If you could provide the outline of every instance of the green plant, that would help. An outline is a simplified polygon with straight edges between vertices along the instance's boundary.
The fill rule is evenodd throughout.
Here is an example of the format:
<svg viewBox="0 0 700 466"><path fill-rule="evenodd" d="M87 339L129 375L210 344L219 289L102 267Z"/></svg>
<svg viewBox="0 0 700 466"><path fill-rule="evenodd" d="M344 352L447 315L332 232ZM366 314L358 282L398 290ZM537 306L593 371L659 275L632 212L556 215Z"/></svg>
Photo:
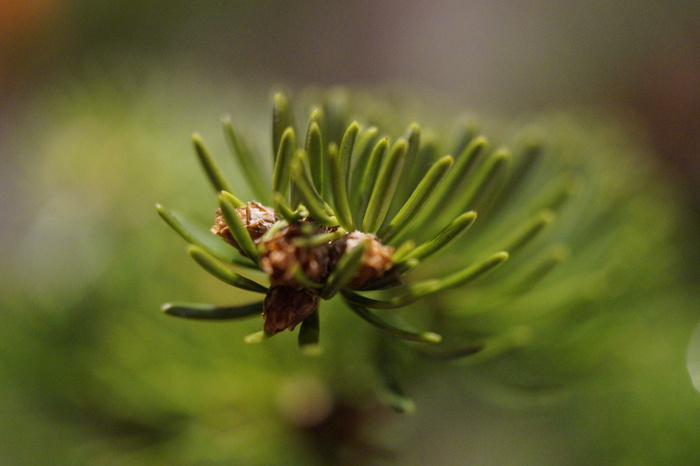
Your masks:
<svg viewBox="0 0 700 466"><path fill-rule="evenodd" d="M632 304L655 279L649 269L673 260L673 253L661 257L654 249L674 224L662 206L663 190L637 193L638 184L652 175L651 168L638 164L623 183L616 171L635 161L626 153L620 132L600 131L597 122L584 131L565 116L552 116L526 127L494 147L473 120L459 125L451 144L411 123L403 137L387 138L387 128L395 124L395 114L370 104L362 125L350 119L349 99L328 94L311 112L303 139L297 137L296 117L286 96L278 93L273 100L271 170L262 156L250 150L228 119L224 121L225 135L256 201L242 202L197 134L193 137L194 148L220 202L212 232L159 205L160 216L187 241L190 256L211 274L230 285L265 295L264 300L237 306L166 304L163 309L168 315L196 319L234 319L264 314L264 330L246 337L246 342L259 342L283 330L299 325L299 347L315 355L320 352L319 301L337 299L385 336L371 336L357 345L369 345L382 386L382 399L399 412L411 411L415 406L400 387L401 372L410 372L404 358L460 360L469 365L477 363L505 383L528 386L558 386L599 363L610 330L588 335L593 327L616 325L620 317L637 319L622 306L613 317L606 310L607 303L627 294ZM343 340L343 333L324 337ZM264 179L272 178L271 191ZM638 254L649 254L640 263Z"/></svg>
<svg viewBox="0 0 700 466"><path fill-rule="evenodd" d="M175 305L165 306L166 313L183 317L208 319L235 318L262 312L266 319L265 331L248 339L254 342L301 323L300 345L318 344L318 301L331 299L340 292L347 306L377 328L399 338L438 344L440 337L432 333L417 333L398 329L370 312L367 308L386 309L399 308L433 294L468 283L504 262L508 255L502 251L462 271L436 280L424 281L403 287L400 295L384 301L368 299L354 290L391 290L405 283L404 276L421 262L450 244L468 229L477 217L474 211L461 212L432 239L417 246L413 238L399 242L400 237L414 238L410 229L424 230L436 221L435 215L421 208L427 202L449 205L450 187L460 181L483 150L485 139L476 139L465 149L456 172L441 185L455 159L447 154L435 162L414 187L407 181L400 187L411 194L407 200L395 195L401 177L416 178L411 169L419 152L419 129L416 124L410 128L407 140L399 139L390 147L386 136L375 143L377 129L373 127L361 134L356 148L360 126L354 121L347 129L339 145L320 130L321 112L315 111L309 123L303 150L297 148L286 99L277 94L273 130L275 156L272 196L275 209L265 207L255 201L244 203L232 194L229 185L199 138L195 136L195 148L214 188L221 192L215 232L241 253L232 257L195 233L186 229L177 216L160 206L159 213L181 236L194 244L188 250L191 256L210 273L228 283L246 290L266 293L265 301L250 306L216 309ZM225 128L248 179L257 187L263 184L253 155L242 145L230 123L226 121ZM508 155L500 152L471 184L472 198L483 187L501 177ZM273 285L269 288L245 278L217 264L216 259L222 259L230 264L250 268L258 266L268 275ZM404 202L394 218L386 218L392 203ZM522 244L533 233L527 232L515 241ZM256 193L262 200L271 197L261 190ZM351 169L353 154L359 159ZM443 189L431 198L438 187Z"/></svg>

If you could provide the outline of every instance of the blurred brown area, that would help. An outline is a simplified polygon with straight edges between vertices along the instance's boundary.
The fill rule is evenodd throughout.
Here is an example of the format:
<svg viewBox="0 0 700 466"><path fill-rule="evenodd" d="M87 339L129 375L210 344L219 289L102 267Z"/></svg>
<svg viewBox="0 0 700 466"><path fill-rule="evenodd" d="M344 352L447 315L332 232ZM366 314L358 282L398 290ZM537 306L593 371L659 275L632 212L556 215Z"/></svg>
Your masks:
<svg viewBox="0 0 700 466"><path fill-rule="evenodd" d="M687 192L695 201L696 210L700 210L700 30L696 29L687 33L687 40L681 41L665 53L652 55L634 67L632 72L621 80L618 94L615 96L621 105L629 106L643 121L650 136L655 153L684 179Z"/></svg>
<svg viewBox="0 0 700 466"><path fill-rule="evenodd" d="M8 100L31 89L42 75L54 65L52 58L60 52L60 45L56 40L66 6L61 0L4 0L0 8L0 73L0 89L3 95L1 102L7 104Z"/></svg>

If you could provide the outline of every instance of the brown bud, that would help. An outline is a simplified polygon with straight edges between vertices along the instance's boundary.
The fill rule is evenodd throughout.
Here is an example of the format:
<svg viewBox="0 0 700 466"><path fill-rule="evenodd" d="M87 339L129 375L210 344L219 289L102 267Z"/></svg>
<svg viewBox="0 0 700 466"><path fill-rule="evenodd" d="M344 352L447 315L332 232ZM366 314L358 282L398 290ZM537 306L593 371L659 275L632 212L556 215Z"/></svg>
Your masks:
<svg viewBox="0 0 700 466"><path fill-rule="evenodd" d="M286 329L292 330L300 323L308 317L317 309L320 297L316 292L305 288L292 286L272 286L268 291L264 300L263 317L265 319L264 330L268 333L275 334Z"/></svg>
<svg viewBox="0 0 700 466"><path fill-rule="evenodd" d="M347 253L356 247L360 242L364 240L368 241L367 247L361 259L361 265L355 276L348 285L349 288L358 289L371 282L381 277L393 264L391 258L394 248L385 245L374 235L361 232L356 230L345 236L345 253Z"/></svg>
<svg viewBox="0 0 700 466"><path fill-rule="evenodd" d="M236 208L236 211L254 242L257 242L269 229L277 220L276 212L272 209L264 206L256 201L252 201L243 206ZM239 246L233 237L223 216L221 209L217 209L216 214L215 225L211 228L211 232L222 237L227 242L235 247L242 253L243 253Z"/></svg>
<svg viewBox="0 0 700 466"><path fill-rule="evenodd" d="M269 274L272 285L297 284L294 280L295 271L300 268L307 278L322 283L329 274L329 266L330 260L328 243L310 247L295 245L295 239L305 236L303 229L310 224L294 224L281 229L277 234L261 243L262 247L260 264L263 271ZM328 231L320 230L321 234Z"/></svg>

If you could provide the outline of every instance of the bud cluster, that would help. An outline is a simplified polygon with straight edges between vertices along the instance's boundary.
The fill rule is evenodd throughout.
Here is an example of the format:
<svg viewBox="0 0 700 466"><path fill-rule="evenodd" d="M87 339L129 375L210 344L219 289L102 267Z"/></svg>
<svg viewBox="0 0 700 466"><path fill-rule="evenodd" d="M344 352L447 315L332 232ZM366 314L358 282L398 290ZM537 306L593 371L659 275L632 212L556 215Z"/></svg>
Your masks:
<svg viewBox="0 0 700 466"><path fill-rule="evenodd" d="M394 248L384 245L375 235L354 231L318 244L308 243L307 239L337 231L338 227L319 226L308 217L291 224L283 221L281 228L270 230L279 220L274 209L266 207L253 200L235 210L260 253L260 267L269 277L271 285L266 295L263 306L264 330L271 335L287 329L292 330L317 309L321 296L320 290L336 267L341 257L355 248L362 242L366 242L367 246L362 256L360 265L347 286L352 289L359 289L382 277L393 265L391 258ZM219 208L211 231L242 252L241 248L233 237ZM309 281L319 285L309 287Z"/></svg>

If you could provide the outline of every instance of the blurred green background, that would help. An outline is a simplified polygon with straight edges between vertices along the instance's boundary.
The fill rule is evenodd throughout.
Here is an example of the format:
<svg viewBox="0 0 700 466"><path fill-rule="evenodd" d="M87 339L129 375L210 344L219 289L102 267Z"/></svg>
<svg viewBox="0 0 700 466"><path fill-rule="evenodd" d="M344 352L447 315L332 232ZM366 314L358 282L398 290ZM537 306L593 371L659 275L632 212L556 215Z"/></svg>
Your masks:
<svg viewBox="0 0 700 466"><path fill-rule="evenodd" d="M278 353L294 346L291 337L282 339L274 358L257 347L243 347L240 337L257 329L259 322L218 326L174 322L159 315L158 306L171 299L225 303L247 298L205 276L182 252L182 243L158 220L153 204L214 207L214 202L192 155L187 136L199 130L215 151L226 151L217 118L228 112L251 139L267 140L269 92L278 86L404 87L449 99L454 107L514 116L551 108L608 107L641 128L641 136L673 175L678 203L668 206L691 218L700 212L700 5L697 1L488 2L270 1L121 1L5 0L0 8L0 236L5 253L1 262L0 463L15 464L303 464L314 456L298 445L314 441L277 425L274 401L297 386L313 393L324 366ZM584 464L580 451L595 451L603 461L625 460L624 455L578 444L571 429L560 429L562 412L493 406L439 371L414 384L420 412L409 420L373 414L372 407L348 405L348 419L358 418L369 425L391 421L397 437L419 434L424 441L399 450L398 464ZM661 306L682 306L688 313L675 322L682 337L690 333L697 315L698 231L689 226L676 248L686 253L687 275ZM700 370L700 330L687 352L697 387ZM665 383L655 378L661 361L638 371L639 383ZM680 410L698 394L683 388L675 406ZM599 409L617 400L592 401L594 395L582 399ZM616 437L613 421L597 441ZM687 440L688 459L699 456L692 438ZM611 441L612 449L624 444L624 438ZM686 348L684 340L675 342L672 348Z"/></svg>

